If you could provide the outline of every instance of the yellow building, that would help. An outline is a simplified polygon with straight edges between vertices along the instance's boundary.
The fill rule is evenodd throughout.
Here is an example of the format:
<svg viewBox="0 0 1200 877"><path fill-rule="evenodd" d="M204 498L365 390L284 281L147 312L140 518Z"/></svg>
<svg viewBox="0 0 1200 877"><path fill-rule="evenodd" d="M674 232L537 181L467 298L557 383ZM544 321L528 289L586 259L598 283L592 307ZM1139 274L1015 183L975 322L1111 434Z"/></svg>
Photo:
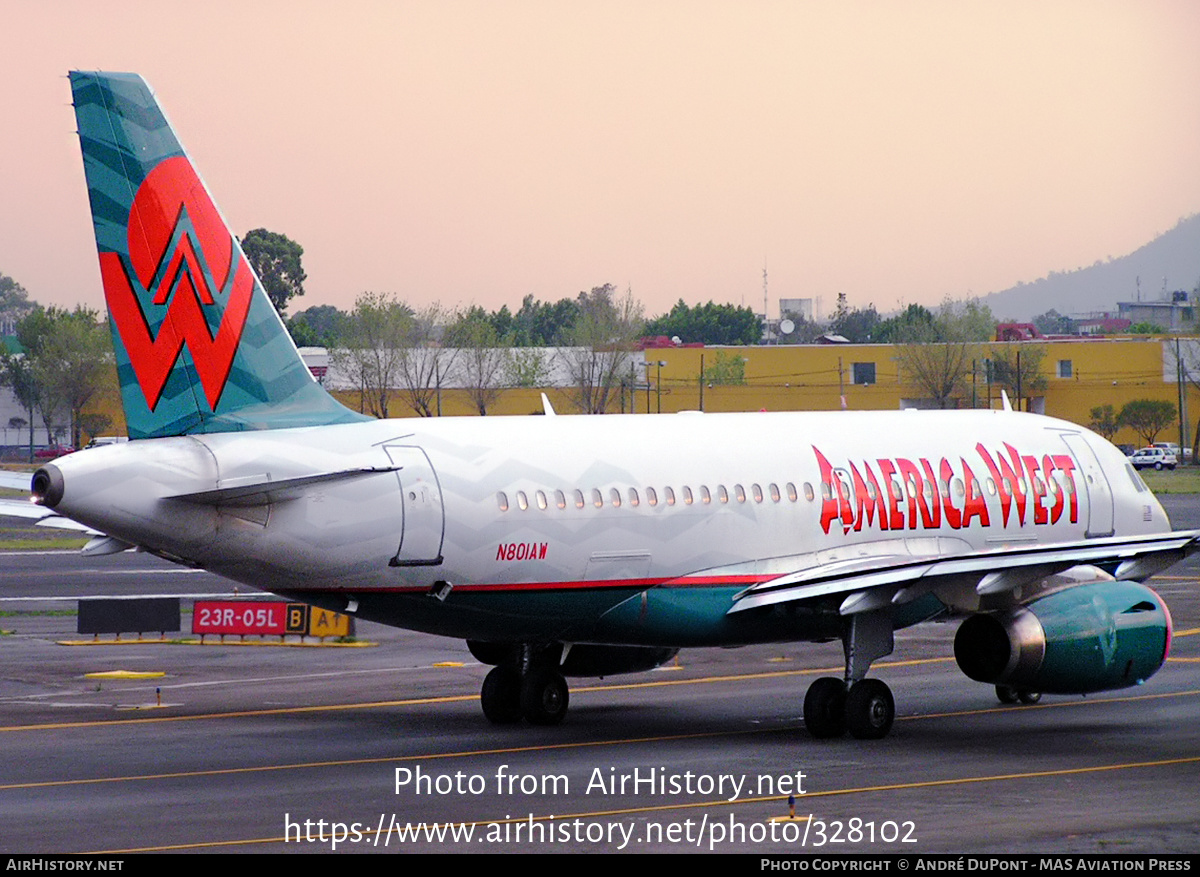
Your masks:
<svg viewBox="0 0 1200 877"><path fill-rule="evenodd" d="M805 345L650 349L638 354L632 377L612 395L609 412L744 411L836 410L844 407L857 410L928 406L923 394L901 373L896 346L880 344ZM1129 400L1149 398L1179 404L1174 339L1124 337L980 344L976 350L974 375L957 401L958 407L1000 407L1000 389L988 384L985 360L1002 348L1043 349L1040 371L1046 386L1028 393L1030 410L1087 425L1093 408L1110 403L1117 413ZM576 413L570 388L560 387L506 389L489 408L490 415L524 415L542 412L541 392L545 392L559 413ZM443 416L472 416L477 412L464 389L442 389L439 406ZM729 384L700 380L703 369L740 360L745 383ZM113 418L112 433L124 431L115 387L99 399L94 407ZM1185 423L1193 423L1200 414L1200 391L1186 382ZM416 416L398 390L388 411L392 417ZM362 402L356 392L336 392L345 405L358 410ZM1140 445L1141 439L1129 429L1120 430L1113 441ZM1191 344L1200 363L1200 339L1182 339L1185 360ZM1160 435L1160 440L1179 441L1178 424ZM1184 446L1191 444L1191 432L1185 428Z"/></svg>

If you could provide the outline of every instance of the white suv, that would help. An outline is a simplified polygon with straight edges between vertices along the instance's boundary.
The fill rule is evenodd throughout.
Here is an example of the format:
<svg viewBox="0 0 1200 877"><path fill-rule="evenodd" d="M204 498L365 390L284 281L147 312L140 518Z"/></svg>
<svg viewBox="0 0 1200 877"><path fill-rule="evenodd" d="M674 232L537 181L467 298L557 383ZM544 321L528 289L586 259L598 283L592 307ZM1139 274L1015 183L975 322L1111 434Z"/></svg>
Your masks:
<svg viewBox="0 0 1200 877"><path fill-rule="evenodd" d="M1177 456L1168 449L1157 447L1149 447L1137 451L1129 458L1129 462L1137 469L1152 468L1159 470L1166 468L1173 470L1177 464Z"/></svg>

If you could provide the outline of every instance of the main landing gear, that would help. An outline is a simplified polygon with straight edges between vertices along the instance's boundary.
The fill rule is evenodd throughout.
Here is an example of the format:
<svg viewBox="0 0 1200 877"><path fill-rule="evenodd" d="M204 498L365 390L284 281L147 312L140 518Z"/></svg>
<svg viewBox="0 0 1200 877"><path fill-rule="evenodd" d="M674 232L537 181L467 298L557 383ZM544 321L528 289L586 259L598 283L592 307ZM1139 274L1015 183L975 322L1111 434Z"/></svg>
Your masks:
<svg viewBox="0 0 1200 877"><path fill-rule="evenodd" d="M569 701L569 690L564 677L557 669L561 647L538 650L526 644L512 657L494 667L485 678L481 691L481 703L484 714L492 724L513 724L524 718L529 724L546 726L559 724L566 715Z"/></svg>
<svg viewBox="0 0 1200 877"><path fill-rule="evenodd" d="M1042 693L1025 689L1021 689L1008 685L1000 684L995 686L996 695L999 701L1004 704L1015 704L1032 705L1041 701Z"/></svg>
<svg viewBox="0 0 1200 877"><path fill-rule="evenodd" d="M845 680L829 677L818 678L809 688L804 701L805 725L811 735L818 739L840 737L846 732L859 739L879 739L887 735L894 721L895 711L894 699L888 686L880 680L864 678L872 662L891 653L894 647L892 623L890 615L878 610L852 615L845 628L842 636L846 662Z"/></svg>

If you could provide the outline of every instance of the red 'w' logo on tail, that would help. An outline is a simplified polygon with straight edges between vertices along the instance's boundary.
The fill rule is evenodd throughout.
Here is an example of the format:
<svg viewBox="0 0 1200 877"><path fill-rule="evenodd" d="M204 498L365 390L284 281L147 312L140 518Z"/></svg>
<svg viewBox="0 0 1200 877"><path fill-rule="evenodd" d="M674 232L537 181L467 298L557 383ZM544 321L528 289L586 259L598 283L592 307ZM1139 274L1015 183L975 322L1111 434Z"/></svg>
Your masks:
<svg viewBox="0 0 1200 877"><path fill-rule="evenodd" d="M100 253L101 272L110 313L150 409L154 411L170 374L186 343L210 408L215 411L227 381L246 320L254 286L253 275L186 157L178 156L161 161L139 186L128 219L129 272L120 254L111 252ZM166 308L157 336L153 335L142 302L153 308ZM202 308L222 303L224 311L214 336Z"/></svg>

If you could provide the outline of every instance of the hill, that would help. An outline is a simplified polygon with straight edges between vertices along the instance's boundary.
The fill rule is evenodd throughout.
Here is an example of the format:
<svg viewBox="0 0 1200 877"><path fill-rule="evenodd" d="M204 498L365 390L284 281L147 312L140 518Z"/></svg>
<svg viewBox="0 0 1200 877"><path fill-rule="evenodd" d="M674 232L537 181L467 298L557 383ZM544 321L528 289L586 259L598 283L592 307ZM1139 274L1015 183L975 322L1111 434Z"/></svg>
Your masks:
<svg viewBox="0 0 1200 877"><path fill-rule="evenodd" d="M982 300L998 318L1026 321L1053 308L1064 315L1109 310L1115 314L1117 301L1133 301L1137 299L1138 281L1140 276L1141 300L1160 300L1165 276L1168 291L1196 289L1200 278L1200 213L1179 221L1176 226L1134 252L1122 257L1071 272L1052 272L1047 277L984 296Z"/></svg>

